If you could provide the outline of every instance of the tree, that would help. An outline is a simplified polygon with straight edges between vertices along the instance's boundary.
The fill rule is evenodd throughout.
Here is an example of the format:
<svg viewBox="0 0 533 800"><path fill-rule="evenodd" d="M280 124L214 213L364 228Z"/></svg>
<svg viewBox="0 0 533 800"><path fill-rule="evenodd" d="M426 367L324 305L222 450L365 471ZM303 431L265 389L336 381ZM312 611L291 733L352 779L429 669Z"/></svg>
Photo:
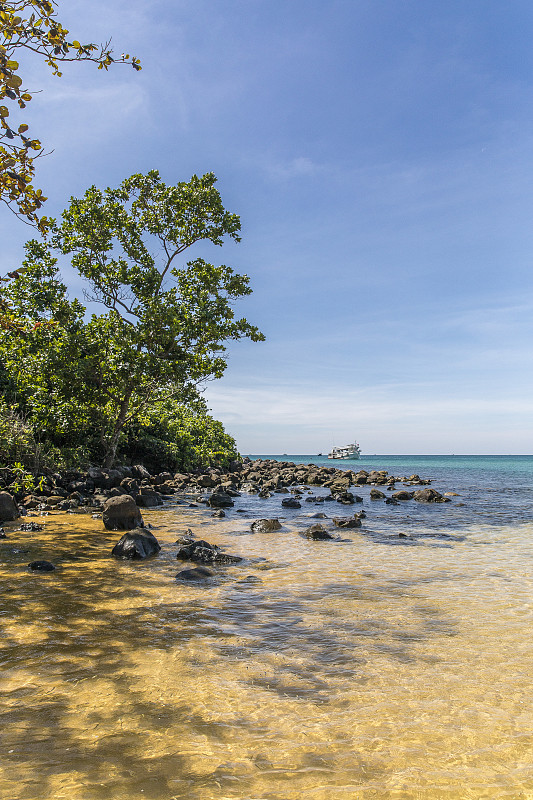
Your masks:
<svg viewBox="0 0 533 800"><path fill-rule="evenodd" d="M115 60L109 41L100 46L92 43L83 44L68 37L69 31L64 28L56 16L57 3L53 0L0 0L0 199L18 216L41 231L46 232L49 222L46 216L39 217L39 212L46 199L39 188L35 189L32 183L35 172L35 160L43 154L41 142L28 134L28 125L23 122L19 124L10 122L10 108L3 102L8 101L23 109L32 98L32 93L23 87L23 80L19 73L19 64L15 57L18 51L30 51L40 56L57 77L61 77L60 64L73 61L90 61L98 65L98 69L108 69L114 62L129 63L136 71L141 69L140 60L125 53Z"/></svg>
<svg viewBox="0 0 533 800"><path fill-rule="evenodd" d="M32 414L43 420L49 414L48 427L56 419L56 434L69 435L70 415L79 429L96 431L104 452L104 465L112 466L123 431L134 422L149 416L150 408L176 398L183 404L195 398L205 381L221 377L226 367L226 342L246 337L259 342L265 337L245 319L236 319L232 306L235 299L251 294L248 277L224 265L216 267L199 257L177 267L177 257L196 243L207 240L220 247L225 237L239 241L240 219L224 209L212 172L172 186L165 186L156 170L128 178L116 189L102 191L92 186L81 199L72 198L59 223L54 223L48 244L29 243L25 268L0 295L7 298L30 330L38 324L38 335L29 337L7 329L2 336L5 362L13 376L22 362L27 367L16 380L30 382L26 389ZM70 255L72 264L88 282L88 297L108 310L83 322L78 301L67 301L66 291L57 274L54 251ZM53 401L43 403L46 392L51 392Z"/></svg>

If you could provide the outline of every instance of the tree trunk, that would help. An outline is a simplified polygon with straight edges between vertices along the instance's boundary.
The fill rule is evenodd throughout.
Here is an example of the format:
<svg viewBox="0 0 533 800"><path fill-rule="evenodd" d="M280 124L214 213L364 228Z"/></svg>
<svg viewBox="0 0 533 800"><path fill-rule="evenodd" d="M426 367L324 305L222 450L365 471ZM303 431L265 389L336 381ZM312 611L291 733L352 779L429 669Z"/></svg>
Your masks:
<svg viewBox="0 0 533 800"><path fill-rule="evenodd" d="M132 388L127 393L121 403L119 413L110 438L108 441L103 466L104 468L108 468L112 467L115 461L119 438L125 424L130 401L133 390Z"/></svg>

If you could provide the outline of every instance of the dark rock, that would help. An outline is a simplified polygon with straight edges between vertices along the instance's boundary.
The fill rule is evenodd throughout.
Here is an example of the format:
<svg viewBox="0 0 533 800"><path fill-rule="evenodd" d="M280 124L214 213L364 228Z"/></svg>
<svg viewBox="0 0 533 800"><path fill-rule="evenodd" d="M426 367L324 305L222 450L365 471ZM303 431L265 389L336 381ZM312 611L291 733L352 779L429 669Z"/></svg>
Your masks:
<svg viewBox="0 0 533 800"><path fill-rule="evenodd" d="M19 530L29 532L34 532L41 531L45 528L43 525L33 522L24 523L20 526Z"/></svg>
<svg viewBox="0 0 533 800"><path fill-rule="evenodd" d="M282 502L282 506L286 508L294 509L298 509L301 508L301 503L295 498L285 498Z"/></svg>
<svg viewBox="0 0 533 800"><path fill-rule="evenodd" d="M353 493L348 491L344 491L336 495L336 499L338 503L345 504L353 504L356 502Z"/></svg>
<svg viewBox="0 0 533 800"><path fill-rule="evenodd" d="M259 492L258 497L262 499L266 499L272 496L270 491L267 490L267 489L263 489Z"/></svg>
<svg viewBox="0 0 533 800"><path fill-rule="evenodd" d="M0 521L11 521L20 517L19 512L16 504L12 496L8 492L0 491Z"/></svg>
<svg viewBox="0 0 533 800"><path fill-rule="evenodd" d="M103 509L103 521L104 525L107 530L130 530L143 526L143 519L134 499L129 495L121 495L123 496L109 498L105 503Z"/></svg>
<svg viewBox="0 0 533 800"><path fill-rule="evenodd" d="M268 532L280 530L282 526L277 518L271 519L263 519L255 520L251 525L251 530L255 532Z"/></svg>
<svg viewBox="0 0 533 800"><path fill-rule="evenodd" d="M413 499L418 502L425 503L438 503L449 502L449 498L445 497L435 490L430 488L426 488L424 489L418 490L413 493Z"/></svg>
<svg viewBox="0 0 533 800"><path fill-rule="evenodd" d="M215 574L206 567L200 566L193 568L185 569L176 574L175 578L181 580L192 581L203 580L207 578L211 577Z"/></svg>
<svg viewBox="0 0 533 800"><path fill-rule="evenodd" d="M401 490L396 492L391 496L396 500L400 500L402 501L406 500L409 500L413 498L414 492L412 492L405 490Z"/></svg>
<svg viewBox="0 0 533 800"><path fill-rule="evenodd" d="M386 495L381 491L377 489L373 488L370 492L370 499L372 500L385 499Z"/></svg>
<svg viewBox="0 0 533 800"><path fill-rule="evenodd" d="M119 558L134 559L143 559L157 554L161 549L156 537L147 529L142 527L138 527L123 535L113 548L112 555Z"/></svg>
<svg viewBox="0 0 533 800"><path fill-rule="evenodd" d="M208 505L214 508L221 508L232 507L234 506L234 502L230 495L223 491L216 491L211 494L208 501Z"/></svg>
<svg viewBox="0 0 533 800"><path fill-rule="evenodd" d="M327 531L324 526L318 523L311 526L304 531L303 534L306 538L313 540L331 540L337 538Z"/></svg>
<svg viewBox="0 0 533 800"><path fill-rule="evenodd" d="M140 480L145 479L149 480L151 476L148 470L142 465L134 465L131 469L132 476Z"/></svg>
<svg viewBox="0 0 533 800"><path fill-rule="evenodd" d="M211 516L211 517L216 518L224 518L226 515L223 509L218 509L212 513Z"/></svg>
<svg viewBox="0 0 533 800"><path fill-rule="evenodd" d="M385 500L385 503L389 505L399 505L399 502L394 497L390 497Z"/></svg>
<svg viewBox="0 0 533 800"><path fill-rule="evenodd" d="M357 514L352 517L346 518L333 518L333 521L336 527L343 528L358 528L362 526L361 519Z"/></svg>
<svg viewBox="0 0 533 800"><path fill-rule="evenodd" d="M241 557L230 555L220 552L218 547L210 544L204 540L198 540L184 546L179 549L176 557L180 560L189 560L201 563L216 563L221 564L238 563L243 560Z"/></svg>
<svg viewBox="0 0 533 800"><path fill-rule="evenodd" d="M28 566L31 570L36 571L40 571L47 572L55 570L57 568L51 562L44 560L38 560L31 562Z"/></svg>
<svg viewBox="0 0 533 800"><path fill-rule="evenodd" d="M156 507L163 504L161 495L150 487L141 487L135 498L135 502L139 507L148 508Z"/></svg>

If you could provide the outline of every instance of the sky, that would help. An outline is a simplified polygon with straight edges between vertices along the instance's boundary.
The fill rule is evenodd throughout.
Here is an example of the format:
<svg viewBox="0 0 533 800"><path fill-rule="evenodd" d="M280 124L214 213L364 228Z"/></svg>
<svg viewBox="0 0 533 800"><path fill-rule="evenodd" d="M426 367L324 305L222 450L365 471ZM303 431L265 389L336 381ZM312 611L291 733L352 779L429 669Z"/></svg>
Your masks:
<svg viewBox="0 0 533 800"><path fill-rule="evenodd" d="M115 186L131 174L157 168L167 183L189 180L191 175L214 171L225 207L241 216L243 240L199 253L249 275L254 294L239 301L236 311L264 331L265 343L232 342L225 377L208 385L205 393L211 412L236 439L240 453L317 453L357 440L364 454L533 453L533 225L533 7L528 0L448 0L439 4L420 0L95 0L59 3L61 21L75 39L100 43L111 37L115 53L128 52L142 59L142 73L120 65L105 73L88 64L65 65L62 78L53 78L38 61L28 60L22 72L30 89L41 90L29 105L25 120L51 153L39 165L38 183L49 198L45 213L58 216L71 196L80 196L90 185ZM0 215L0 273L18 265L31 230L4 211ZM64 271L72 293L82 297L82 285L66 266Z"/></svg>

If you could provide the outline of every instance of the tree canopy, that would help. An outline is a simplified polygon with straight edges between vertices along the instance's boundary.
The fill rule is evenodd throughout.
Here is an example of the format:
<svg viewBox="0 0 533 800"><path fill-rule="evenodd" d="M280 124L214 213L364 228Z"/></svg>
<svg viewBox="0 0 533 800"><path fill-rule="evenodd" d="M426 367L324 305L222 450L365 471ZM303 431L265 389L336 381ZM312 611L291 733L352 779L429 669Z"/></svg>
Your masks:
<svg viewBox="0 0 533 800"><path fill-rule="evenodd" d="M144 175L136 173L117 188L103 191L92 186L82 198L72 198L60 221L53 224L49 243L29 241L24 269L0 292L31 335L7 329L0 336L0 356L16 397L23 397L24 413L33 419L40 435L70 442L97 432L105 466L114 462L120 441L128 426L148 424L154 409L198 399L198 389L205 381L221 377L227 365L226 342L246 338L260 342L264 335L244 318L235 318L232 302L251 293L248 277L224 265L215 266L199 257L180 265L178 257L194 244L205 240L220 246L226 237L239 241L240 217L225 210L212 173L170 186L164 184L157 170ZM105 312L87 317L84 306L77 300L70 300L57 270L57 256L69 255L73 266L87 282L89 299L103 306Z"/></svg>
<svg viewBox="0 0 533 800"><path fill-rule="evenodd" d="M109 41L99 46L93 43L82 44L70 36L57 17L55 0L0 0L0 199L20 218L44 232L48 229L49 221L46 216L39 216L41 208L46 199L40 189L33 186L36 159L44 153L41 141L29 134L26 122L13 121L11 112L15 106L19 111L24 110L32 98L32 92L25 87L17 57L18 52L31 52L40 57L56 76L61 77L60 67L64 62L89 61L106 70L114 63L129 63L136 71L141 69L140 60L126 53L115 59Z"/></svg>

